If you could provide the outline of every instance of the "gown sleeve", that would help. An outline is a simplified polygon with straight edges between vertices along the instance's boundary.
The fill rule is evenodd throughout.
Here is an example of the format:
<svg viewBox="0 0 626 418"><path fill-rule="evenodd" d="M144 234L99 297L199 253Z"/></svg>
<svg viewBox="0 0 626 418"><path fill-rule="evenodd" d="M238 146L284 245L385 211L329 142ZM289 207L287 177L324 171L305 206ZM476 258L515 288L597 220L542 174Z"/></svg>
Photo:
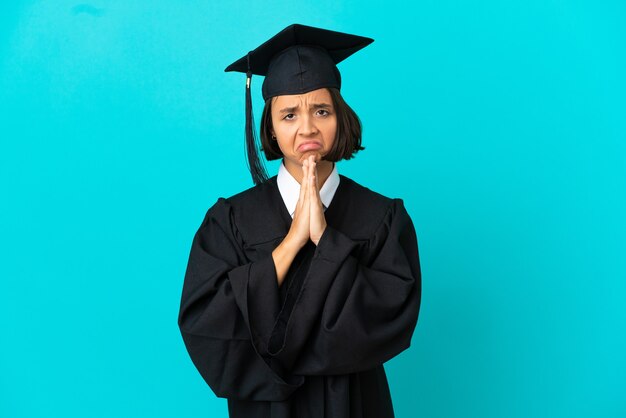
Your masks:
<svg viewBox="0 0 626 418"><path fill-rule="evenodd" d="M226 199L220 198L209 210L193 239L183 285L178 323L186 348L194 364L206 382L218 397L237 399L276 401L287 399L292 392L304 383L304 378L275 372L267 355L267 341L274 324L279 307L279 295L275 267L271 252L252 262L248 262L242 249L241 237L233 221L232 208Z"/></svg>
<svg viewBox="0 0 626 418"><path fill-rule="evenodd" d="M367 370L383 363L408 348L417 322L421 298L421 274L415 229L401 199L393 199L392 203L369 243L369 258L360 261L354 253L359 244L332 226L327 226L316 248L307 273L290 311L281 311L269 342L269 353L286 369L297 375L326 375L354 373Z"/></svg>

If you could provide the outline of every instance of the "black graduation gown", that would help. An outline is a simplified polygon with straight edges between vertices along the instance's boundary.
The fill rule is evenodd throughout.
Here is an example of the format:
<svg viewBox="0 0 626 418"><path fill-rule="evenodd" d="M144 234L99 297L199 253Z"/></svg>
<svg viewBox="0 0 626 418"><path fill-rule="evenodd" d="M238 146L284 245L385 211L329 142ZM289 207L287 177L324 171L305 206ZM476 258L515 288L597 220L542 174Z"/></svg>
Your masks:
<svg viewBox="0 0 626 418"><path fill-rule="evenodd" d="M252 418L393 418L393 408L383 363L409 347L418 317L421 298L421 275L415 229L401 199L389 199L340 174L340 183L325 214L327 226L317 246L310 241L300 250L280 287L271 253L285 237L292 221L277 186L276 176L229 198L220 198L208 211L193 239L183 287L178 323L188 352L196 368L217 396L227 398L230 417Z"/></svg>

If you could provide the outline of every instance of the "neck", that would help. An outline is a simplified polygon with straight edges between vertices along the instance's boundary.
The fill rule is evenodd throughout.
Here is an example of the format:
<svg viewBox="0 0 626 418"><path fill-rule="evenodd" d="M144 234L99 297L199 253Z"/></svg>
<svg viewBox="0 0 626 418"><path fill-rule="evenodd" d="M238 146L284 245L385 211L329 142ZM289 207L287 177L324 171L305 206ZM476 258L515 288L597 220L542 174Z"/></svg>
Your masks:
<svg viewBox="0 0 626 418"><path fill-rule="evenodd" d="M323 185L330 175L334 167L334 163L330 161L322 160L316 162L319 189L323 188ZM284 166L292 176L301 184L303 176L302 165L293 163L285 159L283 159Z"/></svg>

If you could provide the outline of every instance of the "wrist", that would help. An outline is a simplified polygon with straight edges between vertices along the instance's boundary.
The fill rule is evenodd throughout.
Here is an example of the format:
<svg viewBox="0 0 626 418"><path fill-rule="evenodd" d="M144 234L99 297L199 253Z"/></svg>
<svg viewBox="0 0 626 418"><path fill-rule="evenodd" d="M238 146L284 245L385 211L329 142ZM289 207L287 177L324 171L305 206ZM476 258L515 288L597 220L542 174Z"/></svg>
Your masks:
<svg viewBox="0 0 626 418"><path fill-rule="evenodd" d="M294 255L298 253L298 252L302 247L303 245L298 242L288 233L283 240L279 245L281 247L287 252Z"/></svg>
<svg viewBox="0 0 626 418"><path fill-rule="evenodd" d="M318 246L320 241L321 241L322 235L323 237L325 230L326 232L327 224L322 230L322 232L318 235L314 241L313 239L314 244L317 246Z"/></svg>

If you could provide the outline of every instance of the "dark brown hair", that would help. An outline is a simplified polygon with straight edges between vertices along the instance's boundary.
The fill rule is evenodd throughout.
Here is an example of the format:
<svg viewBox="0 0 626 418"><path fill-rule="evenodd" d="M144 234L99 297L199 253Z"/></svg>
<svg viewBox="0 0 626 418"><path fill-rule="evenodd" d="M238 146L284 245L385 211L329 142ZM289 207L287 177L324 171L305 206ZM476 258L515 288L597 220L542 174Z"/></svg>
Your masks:
<svg viewBox="0 0 626 418"><path fill-rule="evenodd" d="M362 126L359 118L349 105L344 101L339 91L335 88L328 88L336 114L337 122L336 136L332 147L330 151L323 159L329 161L336 162L342 159L348 160L354 157L357 152L366 148L361 146ZM264 152L267 160L274 160L283 157L277 141L272 139L272 130L271 103L273 98L269 98L265 103L262 115L260 131L261 137L261 148Z"/></svg>

